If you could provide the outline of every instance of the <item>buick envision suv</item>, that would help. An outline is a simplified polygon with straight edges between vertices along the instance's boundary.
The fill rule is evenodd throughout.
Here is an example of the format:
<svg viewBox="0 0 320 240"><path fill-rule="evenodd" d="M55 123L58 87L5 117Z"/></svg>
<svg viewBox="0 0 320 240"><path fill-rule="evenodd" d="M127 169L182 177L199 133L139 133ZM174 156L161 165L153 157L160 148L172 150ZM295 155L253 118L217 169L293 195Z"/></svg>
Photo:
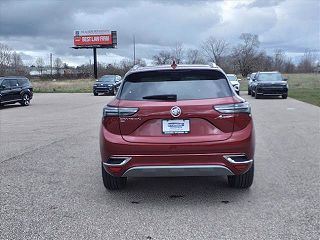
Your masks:
<svg viewBox="0 0 320 240"><path fill-rule="evenodd" d="M254 130L249 103L236 94L225 73L216 65L174 65L151 67L140 67L132 69L126 74L115 98L104 107L100 135L100 146L103 183L107 189L120 189L126 185L127 177L195 176L228 176L228 182L231 187L242 188L249 188L253 182L254 168L254 155L255 143Z"/></svg>

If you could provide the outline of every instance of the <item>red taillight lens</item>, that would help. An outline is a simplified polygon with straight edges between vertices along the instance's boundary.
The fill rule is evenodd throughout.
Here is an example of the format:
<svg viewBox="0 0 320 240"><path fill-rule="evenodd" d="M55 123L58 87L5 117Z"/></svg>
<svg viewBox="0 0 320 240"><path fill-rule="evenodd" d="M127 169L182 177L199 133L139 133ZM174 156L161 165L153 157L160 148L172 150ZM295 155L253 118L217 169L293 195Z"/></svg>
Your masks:
<svg viewBox="0 0 320 240"><path fill-rule="evenodd" d="M214 106L214 109L219 112L222 113L226 114L241 113L246 113L250 114L251 112L251 108L249 103L247 102L243 102L239 103L231 104L226 104L218 105Z"/></svg>
<svg viewBox="0 0 320 240"><path fill-rule="evenodd" d="M138 112L139 108L127 108L121 107L107 106L103 108L103 117L122 116L129 116L133 115Z"/></svg>
<svg viewBox="0 0 320 240"><path fill-rule="evenodd" d="M105 128L110 132L114 134L120 134L120 128L119 117L125 116L129 116L133 115L138 112L139 108L125 108L110 106L109 107L108 105L103 108L103 116L102 123Z"/></svg>

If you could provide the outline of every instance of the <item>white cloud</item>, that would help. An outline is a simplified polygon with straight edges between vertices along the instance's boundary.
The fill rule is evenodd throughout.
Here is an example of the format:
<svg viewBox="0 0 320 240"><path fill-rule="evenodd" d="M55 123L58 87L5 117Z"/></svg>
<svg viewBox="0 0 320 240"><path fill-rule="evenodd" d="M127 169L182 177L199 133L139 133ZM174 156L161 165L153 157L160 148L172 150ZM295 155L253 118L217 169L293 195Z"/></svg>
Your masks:
<svg viewBox="0 0 320 240"><path fill-rule="evenodd" d="M183 42L186 47L195 48L199 47L202 41L210 35L224 39L232 45L238 44L240 33L247 32L258 34L263 48L268 52L272 52L276 48L282 48L290 54L301 54L305 48L319 49L319 2L315 0L300 1L294 0L269 1L255 0L229 1L181 1L177 0L173 1L166 0L162 1L149 0L125 1L77 1L77 5L73 1L30 0L26 1L0 0L0 42L7 44L16 50L25 53L24 57L31 61L29 55L33 58L41 56L47 59L50 52L72 65L88 62L92 55L92 50L75 50L71 48L72 44L73 29L109 29L118 31L118 49L99 50L99 60L109 62L119 61L124 58L132 58L132 35L136 35L136 43L137 57L150 60L154 54L163 49L169 49L178 41Z"/></svg>

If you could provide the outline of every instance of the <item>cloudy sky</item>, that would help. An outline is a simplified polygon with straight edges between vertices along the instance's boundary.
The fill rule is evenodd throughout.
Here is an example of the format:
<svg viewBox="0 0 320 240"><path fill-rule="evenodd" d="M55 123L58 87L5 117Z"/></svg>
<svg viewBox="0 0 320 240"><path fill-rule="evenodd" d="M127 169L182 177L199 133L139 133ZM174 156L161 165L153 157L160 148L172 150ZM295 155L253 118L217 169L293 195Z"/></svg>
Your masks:
<svg viewBox="0 0 320 240"><path fill-rule="evenodd" d="M239 35L244 32L257 34L261 43L261 48L272 54L275 49L282 49L290 56L297 58L308 48L319 52L320 46L320 0L232 0L221 1L181 0L109 0L99 1L27 0L0 0L0 42L8 45L12 48L21 53L26 64L32 64L36 57L43 57L47 63L51 52L54 57L60 57L63 61L73 65L88 63L92 55L92 50L75 50L71 48L73 44L73 30L103 29L116 30L118 34L118 49L98 49L98 59L103 62L110 63L126 58L132 58L133 52L132 38L134 34L136 39L136 56L147 60L160 50L169 49L174 46L176 42L182 42L185 48L198 48L208 36L224 39L232 45L239 43Z"/></svg>

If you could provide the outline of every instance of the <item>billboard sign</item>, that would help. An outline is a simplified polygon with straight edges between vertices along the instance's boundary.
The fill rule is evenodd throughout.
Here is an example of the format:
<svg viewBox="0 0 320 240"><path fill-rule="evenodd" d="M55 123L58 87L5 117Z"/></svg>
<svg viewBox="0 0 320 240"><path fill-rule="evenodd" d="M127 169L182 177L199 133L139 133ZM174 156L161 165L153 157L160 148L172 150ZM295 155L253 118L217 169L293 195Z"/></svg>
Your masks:
<svg viewBox="0 0 320 240"><path fill-rule="evenodd" d="M77 30L75 31L74 32L74 46L97 46L95 45L102 46L107 46L105 45L111 46L116 44L116 40L114 43L114 34L116 37L116 33L115 31L103 30Z"/></svg>

